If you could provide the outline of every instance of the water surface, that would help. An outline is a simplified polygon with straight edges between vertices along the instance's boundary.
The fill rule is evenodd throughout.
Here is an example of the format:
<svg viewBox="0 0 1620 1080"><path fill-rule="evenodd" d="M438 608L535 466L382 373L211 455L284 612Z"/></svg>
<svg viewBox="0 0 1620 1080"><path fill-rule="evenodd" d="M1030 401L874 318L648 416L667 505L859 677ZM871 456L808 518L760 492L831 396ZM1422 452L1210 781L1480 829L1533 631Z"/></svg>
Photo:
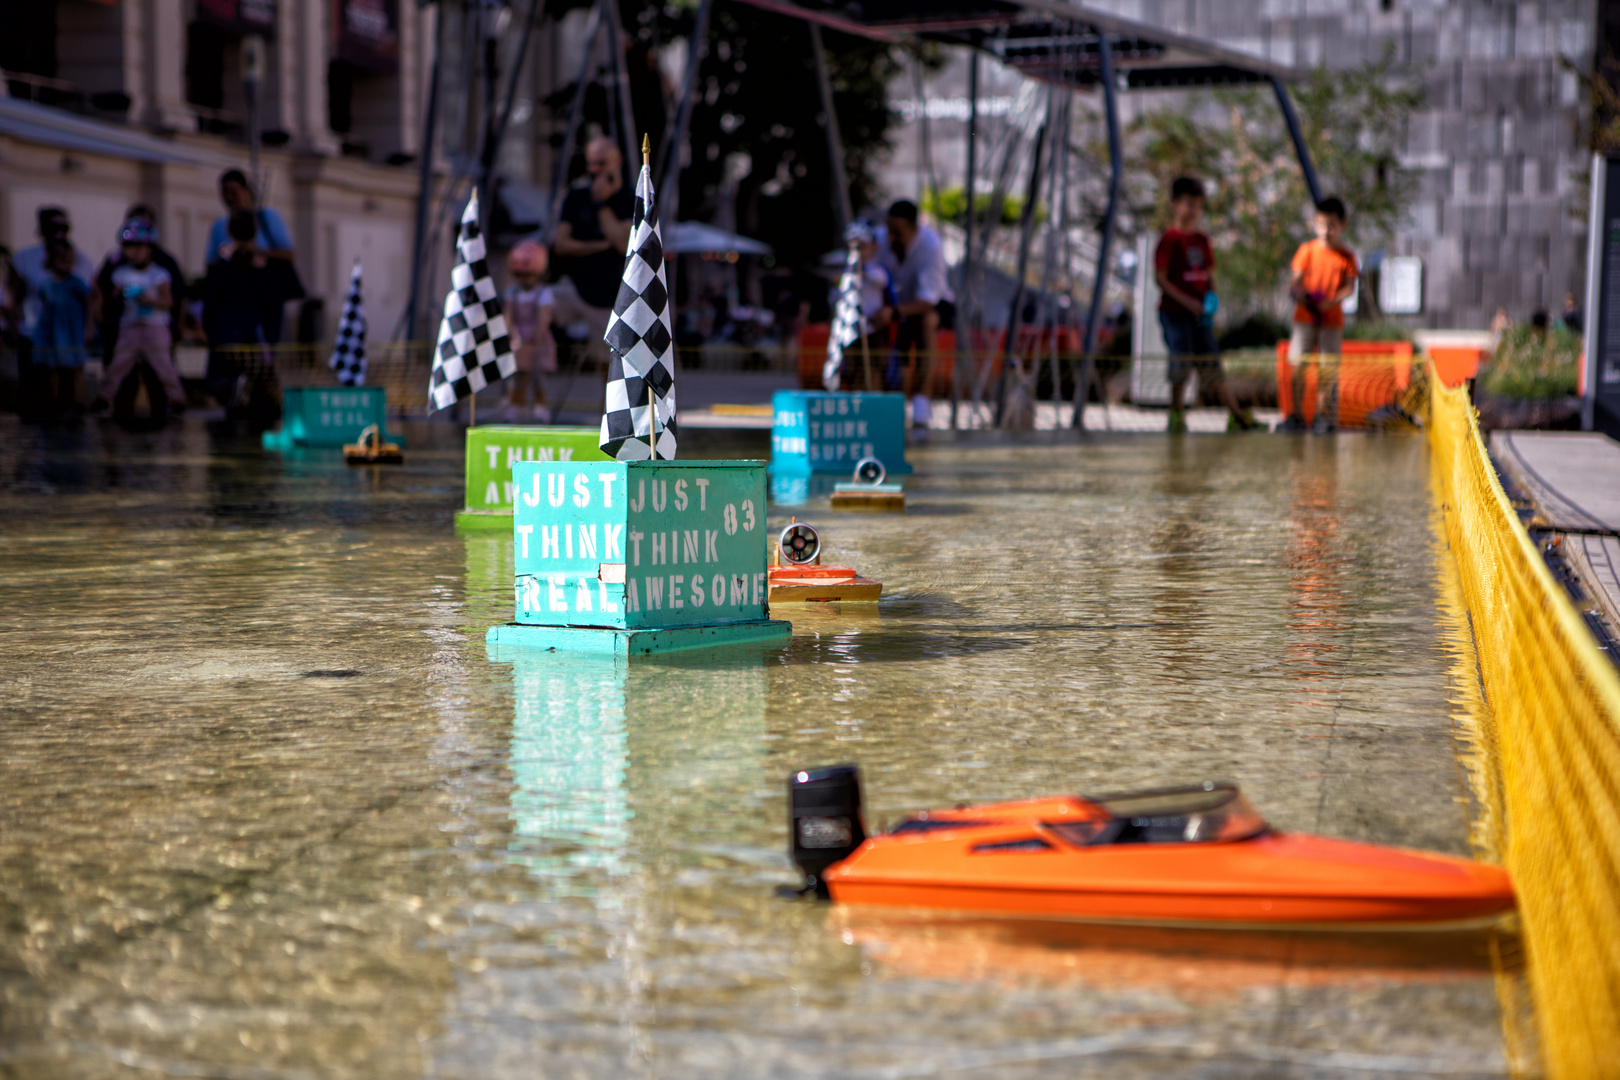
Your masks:
<svg viewBox="0 0 1620 1080"><path fill-rule="evenodd" d="M25 428L0 423L0 648L0 1075L23 1077L885 1077L1501 1075L1501 1036L1491 973L1476 944L1371 945L1307 939L1024 928L854 916L773 896L793 875L785 855L783 782L790 769L848 760L863 765L871 824L954 802L1234 779L1276 827L1467 853L1468 825L1452 731L1424 445L1420 437L1094 437L1084 444L940 446L914 451L908 515L833 515L822 500L772 510L773 527L794 513L820 526L830 554L887 583L881 605L796 611L790 647L624 665L545 655L506 665L486 659L483 630L511 614L509 537L454 535L461 453L448 426L411 426L403 468L348 470L331 450L272 455L193 423L157 434Z"/></svg>

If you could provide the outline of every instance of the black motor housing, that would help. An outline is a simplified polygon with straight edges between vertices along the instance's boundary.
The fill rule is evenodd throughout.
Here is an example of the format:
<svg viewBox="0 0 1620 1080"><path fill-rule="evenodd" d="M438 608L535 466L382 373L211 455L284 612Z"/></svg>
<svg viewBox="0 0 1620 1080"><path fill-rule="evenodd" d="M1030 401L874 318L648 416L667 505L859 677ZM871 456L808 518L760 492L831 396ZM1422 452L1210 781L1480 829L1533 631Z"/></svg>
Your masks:
<svg viewBox="0 0 1620 1080"><path fill-rule="evenodd" d="M789 777L790 833L790 852L792 859L805 875L807 887L814 889L820 898L827 899L829 894L821 877L828 868L850 855L866 838L861 815L861 798L858 768L853 765L840 765L820 769L799 771Z"/></svg>

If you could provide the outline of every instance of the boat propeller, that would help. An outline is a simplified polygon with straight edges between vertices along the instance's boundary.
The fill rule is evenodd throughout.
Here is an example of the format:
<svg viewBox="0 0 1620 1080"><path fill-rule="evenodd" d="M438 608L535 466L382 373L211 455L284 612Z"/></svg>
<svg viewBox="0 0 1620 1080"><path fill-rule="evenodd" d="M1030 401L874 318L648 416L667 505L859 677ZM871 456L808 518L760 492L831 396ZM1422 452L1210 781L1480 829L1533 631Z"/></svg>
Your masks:
<svg viewBox="0 0 1620 1080"><path fill-rule="evenodd" d="M886 469L880 460L872 457L868 457L857 462L854 471L854 481L875 486L883 483L886 478Z"/></svg>
<svg viewBox="0 0 1620 1080"><path fill-rule="evenodd" d="M821 877L825 871L854 852L866 839L861 814L861 798L858 768L852 764L796 772L789 778L790 836L790 855L805 877L804 893L814 892L819 899L830 899L829 892Z"/></svg>
<svg viewBox="0 0 1620 1080"><path fill-rule="evenodd" d="M819 533L809 524L795 522L785 527L779 537L778 544L783 560L792 565L807 565L816 561L820 550Z"/></svg>

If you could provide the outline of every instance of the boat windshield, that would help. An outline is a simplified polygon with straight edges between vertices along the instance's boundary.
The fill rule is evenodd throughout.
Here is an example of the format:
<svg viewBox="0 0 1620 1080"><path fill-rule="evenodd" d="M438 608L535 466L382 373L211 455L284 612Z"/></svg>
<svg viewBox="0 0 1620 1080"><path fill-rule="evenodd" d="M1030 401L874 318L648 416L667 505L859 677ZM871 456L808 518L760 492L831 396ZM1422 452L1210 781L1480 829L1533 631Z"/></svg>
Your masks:
<svg viewBox="0 0 1620 1080"><path fill-rule="evenodd" d="M1048 829L1069 843L1084 846L1133 843L1174 843L1231 841L1250 838L1266 831L1267 825L1234 785L1208 783L1196 786L1099 797L1089 800L1108 812L1110 818L1100 821L1044 823Z"/></svg>

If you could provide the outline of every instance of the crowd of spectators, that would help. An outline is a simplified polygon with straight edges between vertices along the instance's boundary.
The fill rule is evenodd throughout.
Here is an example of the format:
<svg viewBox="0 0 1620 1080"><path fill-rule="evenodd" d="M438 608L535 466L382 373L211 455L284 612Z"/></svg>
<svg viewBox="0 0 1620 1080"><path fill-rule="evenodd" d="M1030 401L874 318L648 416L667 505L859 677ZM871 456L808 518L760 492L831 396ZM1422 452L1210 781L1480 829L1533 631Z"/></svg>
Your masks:
<svg viewBox="0 0 1620 1080"><path fill-rule="evenodd" d="M296 252L286 224L274 210L259 206L247 176L234 168L223 173L218 184L225 212L209 229L202 276L189 280L177 258L162 245L154 210L146 204L133 204L99 267L75 241L69 214L57 205L37 209L38 243L12 254L0 247L0 344L17 358L17 411L28 420L60 420L83 414L129 416L143 382L155 420L183 413L187 398L175 364L175 347L187 342L208 347L206 391L232 414L269 418L275 407L273 346L280 341L285 302L304 296L293 261ZM84 374L91 358L101 360L102 374L94 397L88 400Z"/></svg>

